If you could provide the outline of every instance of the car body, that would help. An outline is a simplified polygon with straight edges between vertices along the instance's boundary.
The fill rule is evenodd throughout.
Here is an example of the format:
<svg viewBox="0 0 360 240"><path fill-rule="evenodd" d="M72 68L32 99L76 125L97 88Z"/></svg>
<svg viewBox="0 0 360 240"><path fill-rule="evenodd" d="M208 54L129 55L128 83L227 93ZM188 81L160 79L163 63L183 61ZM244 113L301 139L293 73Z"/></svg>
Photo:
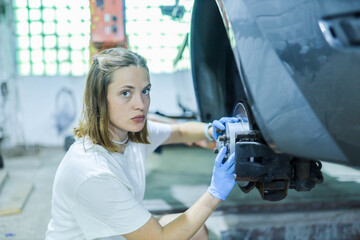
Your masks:
<svg viewBox="0 0 360 240"><path fill-rule="evenodd" d="M191 61L195 91L201 120L207 122L226 116L232 115L234 106L241 101L247 101L254 119L254 128L260 131L267 145L276 153L355 166L360 166L360 0L315 0L311 1L263 0L212 0L206 1L198 0L194 2L190 36Z"/></svg>

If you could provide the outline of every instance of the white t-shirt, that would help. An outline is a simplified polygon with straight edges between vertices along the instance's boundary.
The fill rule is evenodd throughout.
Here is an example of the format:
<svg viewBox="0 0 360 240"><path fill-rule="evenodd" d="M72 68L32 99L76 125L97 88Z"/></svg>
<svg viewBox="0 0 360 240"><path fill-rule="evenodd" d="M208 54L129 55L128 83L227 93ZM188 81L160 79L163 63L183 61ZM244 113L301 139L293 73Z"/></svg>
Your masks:
<svg viewBox="0 0 360 240"><path fill-rule="evenodd" d="M136 230L142 226L150 219L151 215L142 205L145 189L145 158L160 145L169 138L171 131L170 125L148 121L149 144L138 144L131 141L127 143L124 154L110 152L101 146L93 144L88 140L81 139L76 141L69 149L57 170L53 185L52 200L52 215L46 235L46 240L74 240L93 239L125 234Z"/></svg>

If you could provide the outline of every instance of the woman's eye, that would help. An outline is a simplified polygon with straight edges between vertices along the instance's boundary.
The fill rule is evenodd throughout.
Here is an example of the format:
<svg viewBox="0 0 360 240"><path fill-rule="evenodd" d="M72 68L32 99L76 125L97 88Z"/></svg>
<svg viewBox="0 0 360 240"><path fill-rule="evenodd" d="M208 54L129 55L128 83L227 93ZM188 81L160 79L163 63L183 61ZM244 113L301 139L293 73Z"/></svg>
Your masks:
<svg viewBox="0 0 360 240"><path fill-rule="evenodd" d="M148 94L150 93L150 89L145 89L143 90L143 94L149 95Z"/></svg>
<svg viewBox="0 0 360 240"><path fill-rule="evenodd" d="M130 91L124 91L120 94L125 97L129 97L130 95Z"/></svg>

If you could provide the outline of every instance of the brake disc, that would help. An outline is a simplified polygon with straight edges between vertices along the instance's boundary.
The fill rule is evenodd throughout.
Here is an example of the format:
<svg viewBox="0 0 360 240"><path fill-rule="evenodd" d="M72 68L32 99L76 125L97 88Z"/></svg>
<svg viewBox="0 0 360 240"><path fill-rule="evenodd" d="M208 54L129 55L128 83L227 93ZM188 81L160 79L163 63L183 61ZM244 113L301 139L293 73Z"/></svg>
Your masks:
<svg viewBox="0 0 360 240"><path fill-rule="evenodd" d="M226 156L225 154L225 159L226 159L235 151L236 137L239 132L243 132L247 131L252 130L252 124L251 124L248 112L247 106L243 102L239 102L235 107L233 111L233 117L239 118L239 122L233 123L225 123L225 127L226 127L224 134L219 136L216 145L217 150L221 150L221 147L226 146L228 150Z"/></svg>

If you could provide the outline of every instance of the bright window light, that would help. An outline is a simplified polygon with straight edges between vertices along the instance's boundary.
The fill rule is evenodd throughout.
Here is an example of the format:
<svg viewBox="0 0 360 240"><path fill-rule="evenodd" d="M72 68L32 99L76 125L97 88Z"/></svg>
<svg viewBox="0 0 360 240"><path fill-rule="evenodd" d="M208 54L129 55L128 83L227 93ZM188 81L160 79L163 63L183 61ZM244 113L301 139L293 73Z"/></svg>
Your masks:
<svg viewBox="0 0 360 240"><path fill-rule="evenodd" d="M47 76L62 75L72 75L77 76L82 75L86 75L89 64L89 59L88 55L90 42L90 15L89 0L14 0L13 3L15 18L15 32L17 40L16 50L18 74L22 76L39 75ZM69 57L74 55L77 57Z"/></svg>
<svg viewBox="0 0 360 240"><path fill-rule="evenodd" d="M22 76L39 75L66 75L85 76L89 67L90 28L91 24L90 0L12 0L15 18L16 50L18 74ZM162 14L161 6L165 5L170 6L175 4L176 0L124 0L125 6L125 26L129 49L139 53L147 59L150 71L156 73L173 72L175 68L173 63L184 40L190 29L190 19L193 0L179 0L179 4L185 10L181 19ZM184 53L180 65L184 68L189 68L189 53ZM179 63L176 68L179 69Z"/></svg>
<svg viewBox="0 0 360 240"><path fill-rule="evenodd" d="M149 0L145 1L141 0L128 0L126 3L126 30L129 40L129 48L143 56L147 59L149 70L156 73L171 72L175 71L175 68L173 63L178 53L178 50L190 30L190 22L193 0L180 0L178 4L186 9L182 18L174 19L170 16L164 15L162 14L160 6L165 5L170 6L175 4L176 0ZM184 54L182 61L190 63L189 55ZM182 64L183 68L189 69L190 64ZM179 69L177 65L176 69Z"/></svg>

